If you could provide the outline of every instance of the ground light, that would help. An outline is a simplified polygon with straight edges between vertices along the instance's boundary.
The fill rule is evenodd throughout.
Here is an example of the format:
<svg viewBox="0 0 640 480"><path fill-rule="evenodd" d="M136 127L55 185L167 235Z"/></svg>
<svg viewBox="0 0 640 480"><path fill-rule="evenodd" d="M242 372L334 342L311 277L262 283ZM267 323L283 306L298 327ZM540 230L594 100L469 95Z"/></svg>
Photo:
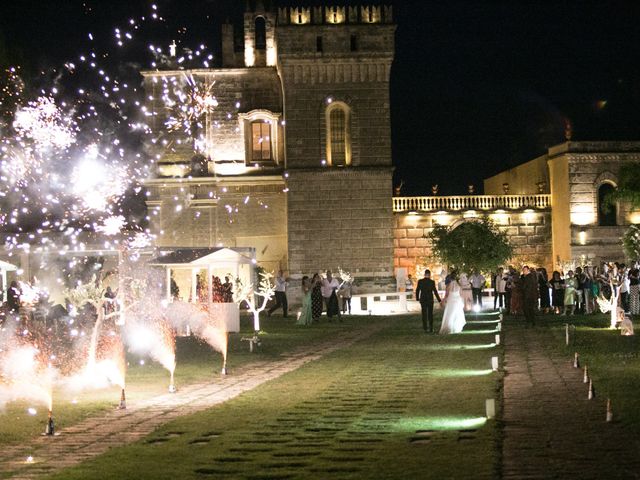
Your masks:
<svg viewBox="0 0 640 480"><path fill-rule="evenodd" d="M499 359L497 356L493 356L492 358L491 356L491 362L492 370L494 371L498 371L499 367Z"/></svg>
<svg viewBox="0 0 640 480"><path fill-rule="evenodd" d="M501 330L497 329L492 329L494 330L464 330L458 334L465 335L469 335L488 334L494 334L499 332ZM498 326L500 325L499 323Z"/></svg>
<svg viewBox="0 0 640 480"><path fill-rule="evenodd" d="M485 406L486 413L486 417L487 419L491 419L495 418L496 412L496 410L495 399L486 399Z"/></svg>
<svg viewBox="0 0 640 480"><path fill-rule="evenodd" d="M428 345L421 348L429 350L471 350L488 349L493 348L497 345L494 343L490 343L488 344L481 344L477 345L473 344L452 344L446 345L439 344Z"/></svg>
<svg viewBox="0 0 640 480"><path fill-rule="evenodd" d="M474 428L478 428L484 425L487 419L486 417L441 416L433 416L431 417L411 417L402 419L394 423L390 426L393 431L404 432L414 432L421 429L442 430L458 430Z"/></svg>
<svg viewBox="0 0 640 480"><path fill-rule="evenodd" d="M442 378L451 377L468 377L488 375L492 373L491 369L478 370L470 369L441 369L439 370L430 371L429 375L437 377L444 377Z"/></svg>

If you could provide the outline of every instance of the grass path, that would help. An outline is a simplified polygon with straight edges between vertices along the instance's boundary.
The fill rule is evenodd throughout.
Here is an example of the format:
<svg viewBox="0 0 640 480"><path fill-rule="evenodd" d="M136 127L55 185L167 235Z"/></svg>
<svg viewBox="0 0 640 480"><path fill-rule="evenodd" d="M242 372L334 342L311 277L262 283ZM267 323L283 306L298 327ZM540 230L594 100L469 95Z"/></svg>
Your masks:
<svg viewBox="0 0 640 480"><path fill-rule="evenodd" d="M484 400L497 397L499 377L490 370L490 358L497 350L493 343L492 323L469 325L464 334L447 336L423 335L418 317L388 318L388 327L374 335L299 368L219 406L171 421L141 441L112 449L103 455L54 475L55 479L103 479L224 478L266 480L297 478L347 479L352 478L493 478L498 470L498 434L495 422L484 419Z"/></svg>

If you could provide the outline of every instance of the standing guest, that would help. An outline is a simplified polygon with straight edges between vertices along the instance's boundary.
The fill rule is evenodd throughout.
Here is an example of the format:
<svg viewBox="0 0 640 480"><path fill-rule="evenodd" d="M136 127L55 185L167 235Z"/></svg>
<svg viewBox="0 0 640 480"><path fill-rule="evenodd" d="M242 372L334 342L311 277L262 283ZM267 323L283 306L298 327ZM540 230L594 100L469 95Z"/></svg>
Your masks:
<svg viewBox="0 0 640 480"><path fill-rule="evenodd" d="M310 325L313 321L312 305L311 294L311 284L310 280L308 276L303 276L302 281L302 290L303 296L301 312L295 324L304 325Z"/></svg>
<svg viewBox="0 0 640 480"><path fill-rule="evenodd" d="M414 278L413 280L412 274L408 274L408 276L405 282L405 292L407 292L407 298L409 298L409 295L412 295L415 287L414 282Z"/></svg>
<svg viewBox="0 0 640 480"><path fill-rule="evenodd" d="M579 313L587 313L587 295L588 297L587 287L588 282L589 278L587 274L587 268L586 266L583 268L580 267L576 268L576 280L578 280L578 289L576 292ZM589 284L588 288L592 288Z"/></svg>
<svg viewBox="0 0 640 480"><path fill-rule="evenodd" d="M612 292L612 288L611 284L613 279L612 274L612 269L607 263L603 263L601 267L600 275L598 276L599 290L602 295L607 299L611 298Z"/></svg>
<svg viewBox="0 0 640 480"><path fill-rule="evenodd" d="M440 304L441 300L434 281L431 278L431 273L429 269L426 269L424 273L424 278L418 281L417 287L415 292L416 300L420 302L421 308L423 329L427 333L433 333L433 314L434 296Z"/></svg>
<svg viewBox="0 0 640 480"><path fill-rule="evenodd" d="M20 303L21 291L18 284L14 279L10 284L7 294L7 306L9 313L17 313L20 308Z"/></svg>
<svg viewBox="0 0 640 480"><path fill-rule="evenodd" d="M522 289L523 285L522 281L522 277L514 271L512 284L511 295L510 310L510 314L515 315L519 315L523 314L523 291Z"/></svg>
<svg viewBox="0 0 640 480"><path fill-rule="evenodd" d="M473 304L482 307L482 291L485 286L486 280L484 276L476 269L474 269L470 279L471 283L473 300Z"/></svg>
<svg viewBox="0 0 640 480"><path fill-rule="evenodd" d="M505 305L506 313L510 315L511 302L511 298L512 292L515 276L515 271L513 267L509 266L504 276L505 284Z"/></svg>
<svg viewBox="0 0 640 480"><path fill-rule="evenodd" d="M225 281L222 285L222 290L223 302L226 303L232 303L233 301L233 285L231 281L229 276L225 276Z"/></svg>
<svg viewBox="0 0 640 480"><path fill-rule="evenodd" d="M494 281L494 310L499 306L501 311L505 305L505 300L506 282L504 273L504 269L501 267L497 270Z"/></svg>
<svg viewBox="0 0 640 480"><path fill-rule="evenodd" d="M630 308L630 283L628 270L624 264L621 264L619 272L619 278L620 300L621 306L625 312L629 312Z"/></svg>
<svg viewBox="0 0 640 480"><path fill-rule="evenodd" d="M578 313L584 313L583 307L584 295L584 273L582 267L576 267L574 276L576 280L577 284L576 293L575 291L576 299L576 308Z"/></svg>
<svg viewBox="0 0 640 480"><path fill-rule="evenodd" d="M523 309L527 326L535 326L535 311L538 304L539 288L539 284L537 274L533 273L528 266L523 266L522 287Z"/></svg>
<svg viewBox="0 0 640 480"><path fill-rule="evenodd" d="M466 273L461 273L457 281L460 287L461 291L461 296L463 300L464 304L464 311L470 311L472 307L473 303L472 289L471 284Z"/></svg>
<svg viewBox="0 0 640 480"><path fill-rule="evenodd" d="M322 294L325 304L327 315L330 322L335 314L341 322L341 315L337 295L337 291L339 287L339 283L337 279L332 277L332 272L327 269L326 277L322 282Z"/></svg>
<svg viewBox="0 0 640 480"><path fill-rule="evenodd" d="M597 299L598 299L601 293L601 284L599 278L600 277L598 267L593 267L591 276L592 288L593 309L593 313L597 313L598 307Z"/></svg>
<svg viewBox="0 0 640 480"><path fill-rule="evenodd" d="M275 297L276 303L267 311L267 316L270 317L273 312L278 308L282 308L283 314L283 318L288 318L288 303L286 293L286 288L288 284L287 280L284 275L282 270L279 270L277 277L275 279Z"/></svg>
<svg viewBox="0 0 640 480"><path fill-rule="evenodd" d="M633 315L640 315L640 271L637 264L631 268L629 274L629 285L630 307L630 313Z"/></svg>
<svg viewBox="0 0 640 480"><path fill-rule="evenodd" d="M312 278L310 288L311 286L312 317L314 322L320 321L319 320L323 310L323 299L321 291L322 287L322 280L319 274L315 273Z"/></svg>
<svg viewBox="0 0 640 480"><path fill-rule="evenodd" d="M340 297L342 301L341 305L342 307L342 313L347 313L351 316L351 308L352 288L352 284L350 280L343 282L338 292Z"/></svg>
<svg viewBox="0 0 640 480"><path fill-rule="evenodd" d="M545 313L549 313L550 307L549 284L547 271L544 267L540 267L537 271L540 302L540 307L541 311Z"/></svg>
<svg viewBox="0 0 640 480"><path fill-rule="evenodd" d="M558 271L554 271L550 283L551 288L552 292L552 305L556 314L560 314L560 308L563 307L564 301L564 293L565 283Z"/></svg>
<svg viewBox="0 0 640 480"><path fill-rule="evenodd" d="M565 279L564 302L564 315L568 315L570 311L571 316L575 313L576 291L578 284L573 271L569 270L567 274L567 278Z"/></svg>
<svg viewBox="0 0 640 480"><path fill-rule="evenodd" d="M591 267L586 266L583 271L583 277L584 287L583 291L584 301L584 314L590 314L594 310L593 299L593 286L592 271Z"/></svg>
<svg viewBox="0 0 640 480"><path fill-rule="evenodd" d="M173 301L179 300L179 288L177 283L174 277L174 273L175 272L171 271L170 280L170 294Z"/></svg>

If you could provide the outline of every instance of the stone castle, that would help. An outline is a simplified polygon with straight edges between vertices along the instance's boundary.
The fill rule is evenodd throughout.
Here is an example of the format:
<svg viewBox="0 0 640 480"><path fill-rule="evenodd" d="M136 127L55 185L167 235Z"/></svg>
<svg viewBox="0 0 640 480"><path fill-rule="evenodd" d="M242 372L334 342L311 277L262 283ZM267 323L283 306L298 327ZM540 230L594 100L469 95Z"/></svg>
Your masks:
<svg viewBox="0 0 640 480"><path fill-rule="evenodd" d="M243 43L241 51L234 50L234 26L226 23L222 28L222 68L194 70L166 69L143 72L148 100L147 109L154 131L160 132L167 127L167 106L162 97L165 88L185 79L214 93L216 106L205 113L199 129L205 147L195 152L192 139L179 132L166 132L156 149L157 165L156 177L147 181L149 207L158 247L255 247L258 263L268 270L285 269L293 278L330 268L343 268L372 285L387 286L393 279L393 215L389 85L390 71L394 56L394 25L390 6L282 8L268 11L260 0L244 14Z"/></svg>
<svg viewBox="0 0 640 480"><path fill-rule="evenodd" d="M627 224L640 220L622 204L613 213L604 211L602 196L615 186L620 163L640 160L640 143L600 142L568 142L549 149L546 155L485 180L485 195L393 197L389 97L389 78L394 55L394 25L391 6L339 7L291 7L269 10L259 1L245 12L241 49L234 48L234 25L222 26L222 68L200 70L167 69L143 72L154 128L161 131L166 121L166 107L160 99L165 82L186 76L215 90L217 106L207 112L203 127L206 149L198 156L187 138L170 137L158 151L157 177L148 181L148 201L160 247L255 247L258 262L268 270L284 269L293 279L325 269L341 267L355 274L369 289L388 289L401 269L404 275L431 264L428 234L435 224L454 225L487 215L506 231L516 250L515 263L528 263L556 268L569 264L623 258L619 237Z"/></svg>

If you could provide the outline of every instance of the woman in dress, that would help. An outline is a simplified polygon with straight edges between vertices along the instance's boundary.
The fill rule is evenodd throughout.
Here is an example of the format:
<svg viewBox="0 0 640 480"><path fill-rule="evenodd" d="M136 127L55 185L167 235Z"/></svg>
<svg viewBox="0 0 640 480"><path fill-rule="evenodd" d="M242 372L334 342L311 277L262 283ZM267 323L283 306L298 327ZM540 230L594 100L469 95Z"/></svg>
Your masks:
<svg viewBox="0 0 640 480"><path fill-rule="evenodd" d="M301 312L295 324L302 325L310 325L313 321L312 307L311 292L311 288L310 281L308 276L304 276L302 279L302 290L303 296Z"/></svg>
<svg viewBox="0 0 640 480"><path fill-rule="evenodd" d="M510 315L523 315L523 281L521 276L516 273L514 273L512 277L512 284L510 306Z"/></svg>
<svg viewBox="0 0 640 480"><path fill-rule="evenodd" d="M321 291L322 280L319 274L315 273L312 278L310 287L311 289L311 298L312 318L314 322L317 322L322 314L323 306L323 299Z"/></svg>
<svg viewBox="0 0 640 480"><path fill-rule="evenodd" d="M456 273L452 271L451 280L447 286L444 299L445 306L441 325L440 334L460 333L466 323L464 311L464 301L461 295L461 288L458 282Z"/></svg>
<svg viewBox="0 0 640 480"><path fill-rule="evenodd" d="M630 302L630 313L633 315L640 315L640 272L637 265L630 270L629 275L629 282L630 286L629 290Z"/></svg>
<svg viewBox="0 0 640 480"><path fill-rule="evenodd" d="M560 308L563 307L564 295L564 281L561 277L559 271L554 271L552 275L551 281L549 282L552 290L552 304L554 311L556 314L560 313Z"/></svg>
<svg viewBox="0 0 640 480"><path fill-rule="evenodd" d="M576 294L576 290L578 286L578 282L575 276L574 277L574 272L570 270L567 274L567 279L565 280L564 303L564 315L569 315L569 311L572 316L575 312Z"/></svg>
<svg viewBox="0 0 640 480"><path fill-rule="evenodd" d="M537 269L538 277L539 294L540 302L540 309L544 314L549 313L550 305L549 286L547 270L543 267Z"/></svg>

